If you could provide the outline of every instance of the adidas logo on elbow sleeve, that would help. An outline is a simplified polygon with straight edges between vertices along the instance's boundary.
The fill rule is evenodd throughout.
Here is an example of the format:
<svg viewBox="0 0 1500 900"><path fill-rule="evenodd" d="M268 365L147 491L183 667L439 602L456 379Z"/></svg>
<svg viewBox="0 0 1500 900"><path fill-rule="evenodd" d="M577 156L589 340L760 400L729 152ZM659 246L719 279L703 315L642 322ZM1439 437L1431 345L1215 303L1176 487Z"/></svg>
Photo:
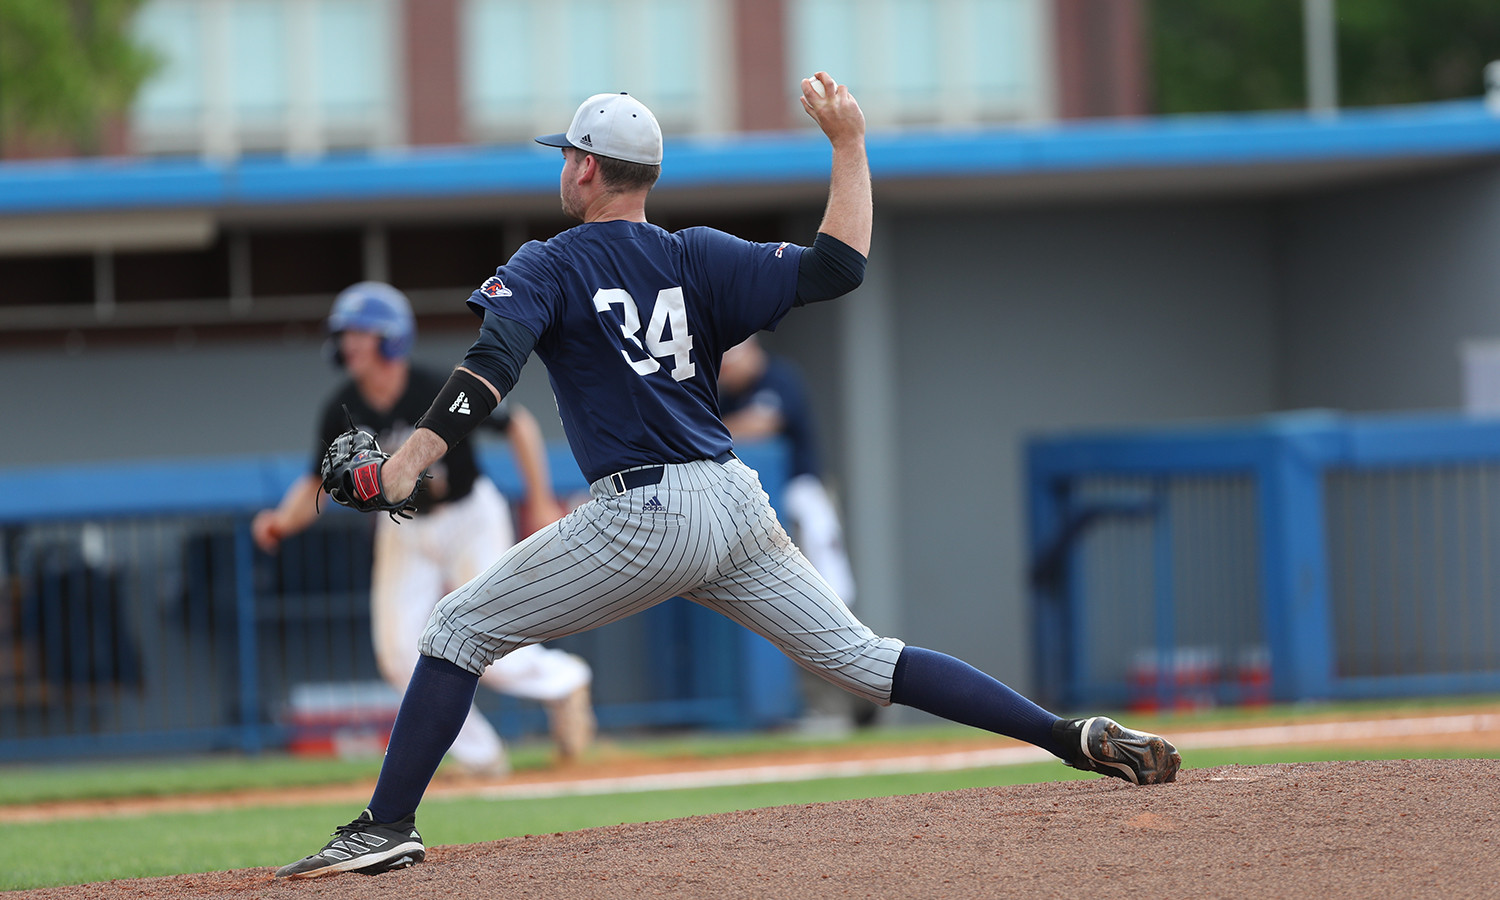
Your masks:
<svg viewBox="0 0 1500 900"><path fill-rule="evenodd" d="M466 392L460 391L453 404L449 407L448 412L463 415L470 415L470 405L467 397Z"/></svg>

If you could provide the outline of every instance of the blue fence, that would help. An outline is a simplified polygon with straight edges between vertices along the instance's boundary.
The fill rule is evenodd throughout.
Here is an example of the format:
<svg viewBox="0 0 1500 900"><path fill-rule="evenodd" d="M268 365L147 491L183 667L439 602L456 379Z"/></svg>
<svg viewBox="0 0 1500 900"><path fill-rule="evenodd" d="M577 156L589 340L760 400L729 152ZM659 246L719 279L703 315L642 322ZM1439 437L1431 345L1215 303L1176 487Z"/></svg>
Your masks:
<svg viewBox="0 0 1500 900"><path fill-rule="evenodd" d="M1357 417L1314 411L1216 427L1035 438L1027 447L1032 595L1038 651L1038 694L1069 708L1103 704L1151 707L1500 692L1500 431L1500 421L1459 417Z"/></svg>
<svg viewBox="0 0 1500 900"><path fill-rule="evenodd" d="M248 529L253 511L276 503L307 462L302 457L256 457L0 471L0 616L0 760L31 760L83 755L235 749L249 752L318 742L338 723L359 726L358 708L379 680L371 648L368 601L373 519L334 507L272 557L255 550ZM551 644L585 655L595 669L594 691L601 728L662 727L755 728L795 716L799 704L792 665L770 643L713 613L676 598L631 619ZM539 706L481 691L479 706L508 738L545 730L545 717ZM760 471L774 504L785 479L785 448L778 443L744 447L740 456ZM569 454L557 447L550 462L560 496L581 495L587 488ZM506 451L485 451L482 464L508 496L519 496L520 480ZM367 712L378 722L389 707Z"/></svg>

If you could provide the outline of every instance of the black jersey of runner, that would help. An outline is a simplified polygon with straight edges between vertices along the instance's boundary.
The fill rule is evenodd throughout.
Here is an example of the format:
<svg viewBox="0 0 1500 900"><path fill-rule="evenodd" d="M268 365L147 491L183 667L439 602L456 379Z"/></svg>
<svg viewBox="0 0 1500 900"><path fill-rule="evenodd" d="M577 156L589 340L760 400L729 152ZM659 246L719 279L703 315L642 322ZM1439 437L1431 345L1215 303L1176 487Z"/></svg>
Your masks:
<svg viewBox="0 0 1500 900"><path fill-rule="evenodd" d="M404 443L447 380L449 374L414 365L410 369L406 389L391 409L383 412L375 410L365 401L352 381L345 381L323 407L311 471L318 475L324 450L340 434L348 430L349 422L344 411L346 405L356 427L374 433L383 451L393 452ZM428 511L437 503L458 500L470 493L479 473L474 447L467 438L449 449L444 457L429 468L432 478L416 496L418 514ZM502 402L486 424L502 430L509 426L509 405Z"/></svg>

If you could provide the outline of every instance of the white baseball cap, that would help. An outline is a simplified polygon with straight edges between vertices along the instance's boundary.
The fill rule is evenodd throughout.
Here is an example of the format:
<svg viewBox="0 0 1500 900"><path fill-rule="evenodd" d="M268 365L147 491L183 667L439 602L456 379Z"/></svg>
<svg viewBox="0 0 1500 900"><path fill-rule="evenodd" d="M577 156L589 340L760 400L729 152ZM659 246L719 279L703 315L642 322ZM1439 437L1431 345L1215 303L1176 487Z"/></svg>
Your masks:
<svg viewBox="0 0 1500 900"><path fill-rule="evenodd" d="M567 132L536 137L537 143L557 147L575 147L597 155L648 165L659 165L663 157L661 132L658 122L646 106L626 93L603 93L592 96L579 107Z"/></svg>

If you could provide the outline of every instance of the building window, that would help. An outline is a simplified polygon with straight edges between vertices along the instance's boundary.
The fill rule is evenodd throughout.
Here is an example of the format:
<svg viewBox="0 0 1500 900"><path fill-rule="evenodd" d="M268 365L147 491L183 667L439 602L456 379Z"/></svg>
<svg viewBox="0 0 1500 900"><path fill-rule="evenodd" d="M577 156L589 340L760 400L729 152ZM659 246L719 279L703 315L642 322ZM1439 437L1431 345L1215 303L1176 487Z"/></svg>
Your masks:
<svg viewBox="0 0 1500 900"><path fill-rule="evenodd" d="M872 126L937 125L1046 118L1052 115L1050 29L1045 0L799 0L786 5L791 84L821 68L852 88Z"/></svg>
<svg viewBox="0 0 1500 900"><path fill-rule="evenodd" d="M395 22L398 0L149 0L136 20L137 34L165 60L162 69L143 86L131 118L136 144L142 152L197 152L224 158L255 150L278 150L314 154L335 148L393 144L401 138Z"/></svg>
<svg viewBox="0 0 1500 900"><path fill-rule="evenodd" d="M204 114L205 102L203 35L203 6L197 3L168 0L158 0L143 8L135 22L138 38L156 51L161 61L160 69L142 86L137 98L134 117L138 131L144 124L163 131L194 133L201 130L199 123Z"/></svg>
<svg viewBox="0 0 1500 900"><path fill-rule="evenodd" d="M463 104L469 134L474 140L515 141L565 129L572 111L591 94L626 90L651 107L665 133L719 132L731 128L737 117L728 102L733 96L734 70L728 0L465 0L461 41Z"/></svg>
<svg viewBox="0 0 1500 900"><path fill-rule="evenodd" d="M55 309L60 306L90 311L95 300L93 273L94 260L89 256L81 254L38 256L0 256L0 282L6 286L0 294L0 310L16 307L30 307ZM8 326L14 321L6 319Z"/></svg>
<svg viewBox="0 0 1500 900"><path fill-rule="evenodd" d="M250 233L250 285L254 298L325 295L331 296L364 277L361 231L353 228L263 231Z"/></svg>
<svg viewBox="0 0 1500 900"><path fill-rule="evenodd" d="M448 223L392 227L388 231L389 280L406 290L449 289L456 301L466 295L455 286L477 285L494 272L516 248L506 246L505 225L491 223ZM462 311L462 303L453 303L454 311Z"/></svg>

